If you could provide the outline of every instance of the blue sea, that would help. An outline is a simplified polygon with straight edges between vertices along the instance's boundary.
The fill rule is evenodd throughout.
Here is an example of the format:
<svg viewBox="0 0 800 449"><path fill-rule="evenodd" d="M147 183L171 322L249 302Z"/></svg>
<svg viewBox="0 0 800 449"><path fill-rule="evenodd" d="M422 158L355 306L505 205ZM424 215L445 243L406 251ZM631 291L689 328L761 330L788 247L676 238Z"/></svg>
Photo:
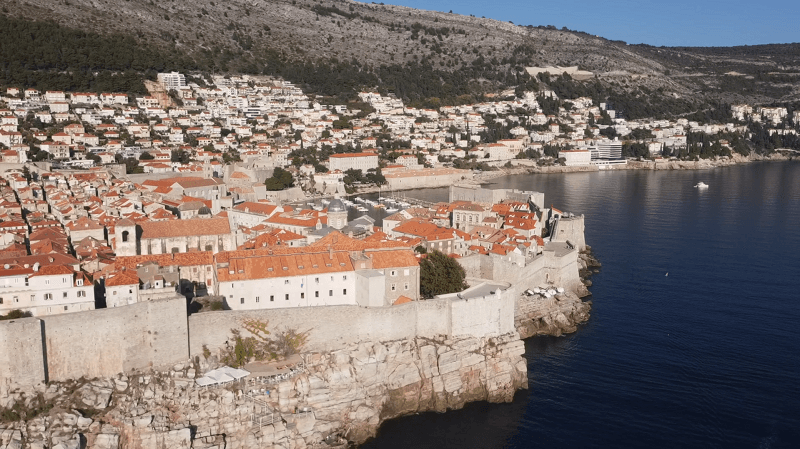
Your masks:
<svg viewBox="0 0 800 449"><path fill-rule="evenodd" d="M621 171L501 177L489 187L544 191L548 205L586 216L586 240L604 267L593 277L592 318L575 333L564 337L535 337L525 341L530 390L519 392L511 404L475 403L461 410L414 415L386 422L365 448L754 448L800 448L800 162L766 162L702 171ZM429 200L447 200L447 189L426 189L405 194ZM711 186L706 191L693 188L700 180Z"/></svg>

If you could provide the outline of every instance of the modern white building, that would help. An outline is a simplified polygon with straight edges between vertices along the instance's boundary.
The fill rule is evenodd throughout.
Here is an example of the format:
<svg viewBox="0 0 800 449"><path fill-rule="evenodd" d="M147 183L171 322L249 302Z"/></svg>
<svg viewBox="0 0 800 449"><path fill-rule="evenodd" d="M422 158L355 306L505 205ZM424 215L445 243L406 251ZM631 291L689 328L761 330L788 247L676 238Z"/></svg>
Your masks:
<svg viewBox="0 0 800 449"><path fill-rule="evenodd" d="M179 90L188 88L186 84L185 77L184 75L177 72L172 72L168 73L159 73L157 76L158 81L163 84L166 90Z"/></svg>

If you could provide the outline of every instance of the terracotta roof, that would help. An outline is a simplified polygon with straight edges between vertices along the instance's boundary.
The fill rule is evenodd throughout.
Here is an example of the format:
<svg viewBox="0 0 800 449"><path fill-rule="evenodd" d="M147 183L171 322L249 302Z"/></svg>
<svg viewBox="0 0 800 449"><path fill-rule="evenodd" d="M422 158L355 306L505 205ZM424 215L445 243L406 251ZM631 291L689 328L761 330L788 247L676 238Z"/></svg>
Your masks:
<svg viewBox="0 0 800 449"><path fill-rule="evenodd" d="M413 251L409 249L404 250L391 250L373 251L368 253L368 257L372 258L372 265L374 269L379 269L399 267L406 267L419 266L418 261Z"/></svg>
<svg viewBox="0 0 800 449"><path fill-rule="evenodd" d="M408 303L414 301L412 299L404 295L402 295L396 299L393 304L394 305L398 305Z"/></svg>
<svg viewBox="0 0 800 449"><path fill-rule="evenodd" d="M163 267L170 266L190 266L213 265L214 261L212 252L208 251L194 251L196 252L178 253L171 253L155 255L119 256L115 259L117 267L135 268L139 265L149 262L154 262Z"/></svg>
<svg viewBox="0 0 800 449"><path fill-rule="evenodd" d="M106 280L105 285L107 287L127 285L139 285L139 278L137 274L133 271L122 270L114 273L111 277Z"/></svg>
<svg viewBox="0 0 800 449"><path fill-rule="evenodd" d="M41 276L50 275L71 275L75 273L73 268L63 265L46 265L40 267L38 271L36 271L29 275L29 277Z"/></svg>
<svg viewBox="0 0 800 449"><path fill-rule="evenodd" d="M197 219L159 221L155 222L151 221L138 223L142 230L141 238L146 239L189 236L230 234L231 230L228 220L224 218L209 218L207 219L199 218Z"/></svg>
<svg viewBox="0 0 800 449"><path fill-rule="evenodd" d="M235 258L230 259L229 267L217 269L217 277L220 282L239 280L264 279L338 272L345 272L354 270L351 260L347 252L325 252L314 253L277 255L262 255L253 257Z"/></svg>
<svg viewBox="0 0 800 449"><path fill-rule="evenodd" d="M269 215L273 213L278 207L278 206L271 204L252 202L246 201L235 206L233 209L244 212L257 214L264 215Z"/></svg>

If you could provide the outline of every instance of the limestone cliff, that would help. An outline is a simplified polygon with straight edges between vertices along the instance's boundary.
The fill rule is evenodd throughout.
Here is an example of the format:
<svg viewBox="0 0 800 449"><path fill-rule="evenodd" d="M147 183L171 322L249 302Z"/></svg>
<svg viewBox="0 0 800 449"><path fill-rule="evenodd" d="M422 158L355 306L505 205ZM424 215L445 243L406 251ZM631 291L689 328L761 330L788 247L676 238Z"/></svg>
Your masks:
<svg viewBox="0 0 800 449"><path fill-rule="evenodd" d="M527 387L527 363L523 357L524 345L516 332L494 338L446 337L362 343L331 352L305 354L306 366L301 372L273 384L261 385L254 391L242 384L206 389L197 388L193 379L213 364L201 357L166 371L44 385L25 391L13 391L0 401L0 448L44 447L53 448L248 448L271 447L300 448L335 442L340 436L359 444L374 434L383 420L420 411L456 409L471 401L486 400L493 402L510 401L516 390Z"/></svg>
<svg viewBox="0 0 800 449"><path fill-rule="evenodd" d="M569 291L547 298L540 295L527 296L523 294L518 297L515 304L515 326L522 339L538 335L546 335L559 336L576 331L578 325L589 320L592 302L580 299L591 295L587 287L592 286L591 275L598 272L601 264L593 255L591 247L587 245L578 256L579 274L581 283L574 293Z"/></svg>

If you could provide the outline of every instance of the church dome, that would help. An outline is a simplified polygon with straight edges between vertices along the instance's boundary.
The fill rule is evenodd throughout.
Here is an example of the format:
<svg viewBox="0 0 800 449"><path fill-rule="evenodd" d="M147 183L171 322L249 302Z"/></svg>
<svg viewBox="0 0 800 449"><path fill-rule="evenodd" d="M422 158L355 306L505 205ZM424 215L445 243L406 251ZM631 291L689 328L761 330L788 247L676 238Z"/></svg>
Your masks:
<svg viewBox="0 0 800 449"><path fill-rule="evenodd" d="M342 212L346 211L344 203L339 199L337 198L333 198L335 199L332 199L328 206L328 212Z"/></svg>

